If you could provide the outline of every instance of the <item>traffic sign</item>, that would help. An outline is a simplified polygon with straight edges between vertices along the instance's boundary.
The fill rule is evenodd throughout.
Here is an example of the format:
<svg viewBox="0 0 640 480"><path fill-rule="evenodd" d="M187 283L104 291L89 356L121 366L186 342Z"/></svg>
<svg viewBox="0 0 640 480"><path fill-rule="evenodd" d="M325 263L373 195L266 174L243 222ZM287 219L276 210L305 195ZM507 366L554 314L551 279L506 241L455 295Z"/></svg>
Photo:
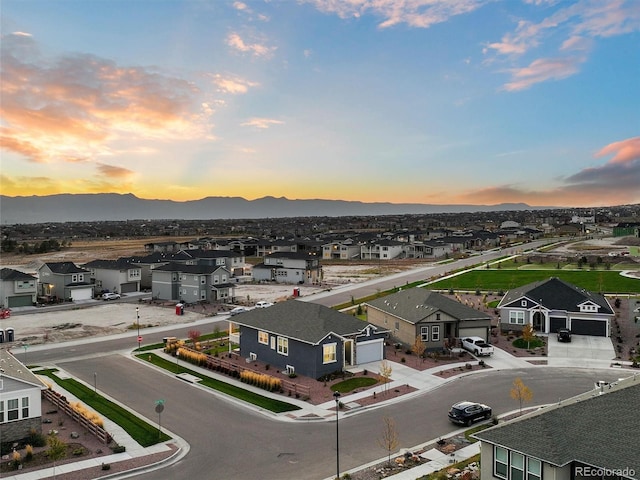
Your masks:
<svg viewBox="0 0 640 480"><path fill-rule="evenodd" d="M139 343L142 342L143 338L142 336L138 336L138 341Z"/></svg>

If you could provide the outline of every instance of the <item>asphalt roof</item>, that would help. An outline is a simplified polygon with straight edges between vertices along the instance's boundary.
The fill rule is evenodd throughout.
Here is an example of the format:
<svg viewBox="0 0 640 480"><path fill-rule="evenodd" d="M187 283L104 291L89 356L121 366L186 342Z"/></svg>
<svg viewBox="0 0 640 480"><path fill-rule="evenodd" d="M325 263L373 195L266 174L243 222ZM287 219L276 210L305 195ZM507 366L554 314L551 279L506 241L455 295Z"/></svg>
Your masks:
<svg viewBox="0 0 640 480"><path fill-rule="evenodd" d="M573 312L580 311L578 305L591 301L601 307L599 313L612 314L614 313L605 297L601 294L588 291L580 287L571 284L555 277L552 277L548 279L531 283L508 291L501 301L499 307L504 306L523 297L527 297L534 302L542 304L545 308Z"/></svg>
<svg viewBox="0 0 640 480"><path fill-rule="evenodd" d="M2 268L0 271L0 279L9 281L28 280L34 280L36 277L23 272L8 268Z"/></svg>
<svg viewBox="0 0 640 480"><path fill-rule="evenodd" d="M556 466L563 466L573 461L581 462L595 467L611 469L621 469L625 467L635 470L637 479L640 472L640 455L638 455L638 432L640 428L640 416L637 409L640 404L640 376L619 381L613 388L604 390L602 394L595 390L577 397L572 398L509 422L482 431L475 434L480 440L531 456Z"/></svg>
<svg viewBox="0 0 640 480"><path fill-rule="evenodd" d="M461 321L476 320L490 320L490 316L484 313L441 294L424 288L410 288L366 303L367 304L398 317L415 324L437 312L442 312Z"/></svg>
<svg viewBox="0 0 640 480"><path fill-rule="evenodd" d="M71 262L47 262L43 265L45 265L54 273L61 274L84 273L89 273L89 271L83 268L78 267L78 266Z"/></svg>
<svg viewBox="0 0 640 480"><path fill-rule="evenodd" d="M13 378L43 388L47 387L44 383L24 365L10 352L2 348L0 351L0 378L3 376Z"/></svg>
<svg viewBox="0 0 640 480"><path fill-rule="evenodd" d="M355 335L363 331L369 326L378 331L382 329L355 317L318 304L293 300L283 301L266 308L259 308L233 316L232 322L241 325L277 334L312 344L317 344L330 333L345 336Z"/></svg>

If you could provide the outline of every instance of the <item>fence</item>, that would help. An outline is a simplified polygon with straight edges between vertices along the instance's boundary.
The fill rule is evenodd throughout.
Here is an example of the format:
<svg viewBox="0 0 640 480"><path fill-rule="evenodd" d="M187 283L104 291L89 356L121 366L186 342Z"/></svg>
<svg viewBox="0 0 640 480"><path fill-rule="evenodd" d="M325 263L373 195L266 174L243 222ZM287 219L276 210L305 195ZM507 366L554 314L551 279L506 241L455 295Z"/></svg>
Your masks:
<svg viewBox="0 0 640 480"><path fill-rule="evenodd" d="M68 401L57 393L48 389L43 391L43 396L55 406L81 425L88 431L98 438L100 441L106 445L112 441L112 436L101 427L92 422L76 411L70 406Z"/></svg>
<svg viewBox="0 0 640 480"><path fill-rule="evenodd" d="M206 360L203 366L210 370L217 370L232 376L239 376L244 371L248 371L264 375L265 371L259 371L243 365L239 364L237 359L231 359L206 355ZM283 393L308 398L310 397L310 387L298 384L289 380L278 377L273 378L280 378ZM180 347L188 350L192 350L186 347Z"/></svg>

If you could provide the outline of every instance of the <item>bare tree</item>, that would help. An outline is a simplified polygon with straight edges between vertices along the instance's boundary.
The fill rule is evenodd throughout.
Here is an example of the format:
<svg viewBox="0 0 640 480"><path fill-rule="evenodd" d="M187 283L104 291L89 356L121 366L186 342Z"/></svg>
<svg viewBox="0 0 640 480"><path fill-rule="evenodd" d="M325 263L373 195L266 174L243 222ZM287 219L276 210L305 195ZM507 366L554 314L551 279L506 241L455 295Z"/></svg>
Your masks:
<svg viewBox="0 0 640 480"><path fill-rule="evenodd" d="M517 377L513 382L512 387L510 391L510 397L515 400L519 402L520 414L522 414L522 409L523 403L527 403L533 398L533 394L531 390L524 383L520 377Z"/></svg>
<svg viewBox="0 0 640 480"><path fill-rule="evenodd" d="M426 349L426 345L424 341L422 339L420 335L417 335L413 344L411 348L411 351L416 354L417 358L417 363L419 363Z"/></svg>
<svg viewBox="0 0 640 480"><path fill-rule="evenodd" d="M388 386L390 382L390 378L392 373L392 368L390 364L385 360L383 360L380 364L380 370L379 374L383 377L385 385L385 394L388 390Z"/></svg>
<svg viewBox="0 0 640 480"><path fill-rule="evenodd" d="M535 339L536 337L532 324L528 323L523 327L522 332L522 336L523 340L527 342L527 350L528 348L529 350L531 341Z"/></svg>
<svg viewBox="0 0 640 480"><path fill-rule="evenodd" d="M378 438L378 442L381 447L387 451L388 455L388 464L391 465L390 457L392 452L398 447L399 443L398 433L397 432L395 423L393 419L385 416L383 419L383 428L381 436Z"/></svg>

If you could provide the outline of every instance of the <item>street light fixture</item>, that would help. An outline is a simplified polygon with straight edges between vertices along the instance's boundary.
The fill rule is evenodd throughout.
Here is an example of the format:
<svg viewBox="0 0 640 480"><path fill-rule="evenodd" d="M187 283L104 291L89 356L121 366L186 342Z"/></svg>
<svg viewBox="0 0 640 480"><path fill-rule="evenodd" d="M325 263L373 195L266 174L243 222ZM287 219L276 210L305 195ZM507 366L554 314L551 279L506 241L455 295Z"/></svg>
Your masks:
<svg viewBox="0 0 640 480"><path fill-rule="evenodd" d="M339 408L340 401L339 400L341 395L339 391L334 391L333 395L335 400L336 406L336 480L339 480L340 476L339 455Z"/></svg>
<svg viewBox="0 0 640 480"><path fill-rule="evenodd" d="M137 336L138 346L138 350L140 350L141 344L140 328L139 311L139 307L136 307L137 327Z"/></svg>

